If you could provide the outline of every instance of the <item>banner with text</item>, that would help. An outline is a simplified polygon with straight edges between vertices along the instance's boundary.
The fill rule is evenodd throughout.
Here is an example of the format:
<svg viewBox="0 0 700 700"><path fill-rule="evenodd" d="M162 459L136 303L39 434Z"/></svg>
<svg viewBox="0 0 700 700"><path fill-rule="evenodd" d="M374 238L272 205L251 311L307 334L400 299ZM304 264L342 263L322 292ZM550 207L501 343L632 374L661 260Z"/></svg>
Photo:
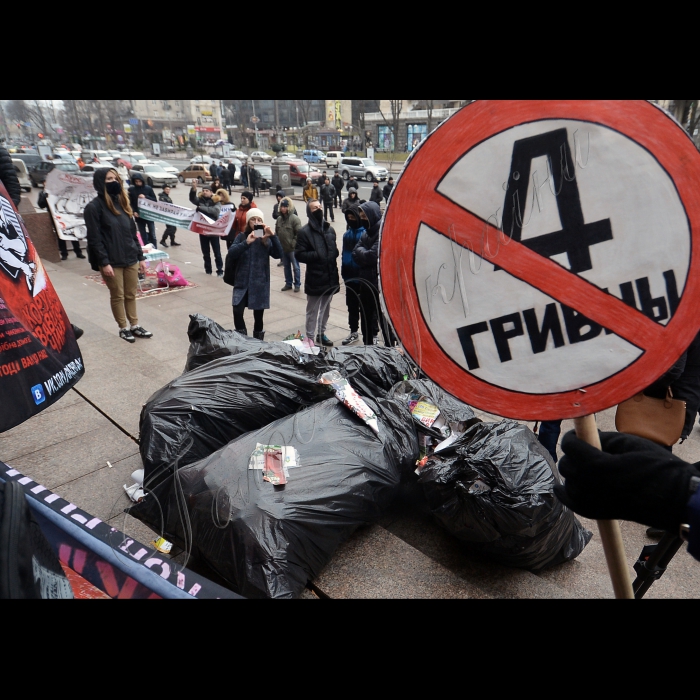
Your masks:
<svg viewBox="0 0 700 700"><path fill-rule="evenodd" d="M0 432L8 430L56 402L82 377L84 370L81 354L66 314L24 226L4 186L0 182Z"/></svg>

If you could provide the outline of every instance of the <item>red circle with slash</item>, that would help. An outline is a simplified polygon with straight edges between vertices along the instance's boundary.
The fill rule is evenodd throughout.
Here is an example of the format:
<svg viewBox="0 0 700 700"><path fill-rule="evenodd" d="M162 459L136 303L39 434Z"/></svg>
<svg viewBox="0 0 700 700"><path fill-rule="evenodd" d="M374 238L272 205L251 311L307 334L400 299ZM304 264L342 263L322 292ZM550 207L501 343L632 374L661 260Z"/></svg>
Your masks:
<svg viewBox="0 0 700 700"><path fill-rule="evenodd" d="M471 406L502 416L526 420L551 420L588 415L616 405L649 386L681 356L700 329L700 314L696 308L700 293L699 257L700 245L700 154L685 131L661 109L645 100L628 101L475 101L448 119L415 150L395 186L382 224L379 265L383 303L393 326L407 353L433 381ZM507 130L541 120L571 120L598 124L617 132L649 152L671 179L686 214L691 238L688 274L674 314L665 327L546 256L515 240L506 241L500 230L439 192L438 185L457 162L474 147ZM482 248L498 250L498 267L603 327L643 351L638 358L613 375L573 390L539 394L535 383L529 391L506 388L480 378L460 364L439 344L425 317L419 298L415 262L419 232L422 224L452 240L471 251Z"/></svg>

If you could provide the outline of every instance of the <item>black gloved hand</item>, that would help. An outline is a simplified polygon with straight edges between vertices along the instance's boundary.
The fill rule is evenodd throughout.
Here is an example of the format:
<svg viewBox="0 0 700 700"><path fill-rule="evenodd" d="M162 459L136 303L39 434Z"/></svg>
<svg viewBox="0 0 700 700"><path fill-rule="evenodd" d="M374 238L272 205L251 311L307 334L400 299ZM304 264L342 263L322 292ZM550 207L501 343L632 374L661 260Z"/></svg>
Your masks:
<svg viewBox="0 0 700 700"><path fill-rule="evenodd" d="M670 531L677 531L680 524L686 521L686 508L689 498L689 482L692 476L700 476L697 468L674 456L664 448L643 438L615 432L600 433L602 452L578 438L571 430L563 438L561 446L565 454L559 462L559 471L566 481L564 486L554 486L555 494L567 507L585 517L596 519L617 519L628 520Z"/></svg>

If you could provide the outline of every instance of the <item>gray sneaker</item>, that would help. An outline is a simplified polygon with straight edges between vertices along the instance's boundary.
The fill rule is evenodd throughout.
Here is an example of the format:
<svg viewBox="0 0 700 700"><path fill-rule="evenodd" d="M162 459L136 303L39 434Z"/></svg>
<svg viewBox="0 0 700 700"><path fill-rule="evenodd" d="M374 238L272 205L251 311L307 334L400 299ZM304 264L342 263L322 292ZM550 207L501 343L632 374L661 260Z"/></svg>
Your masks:
<svg viewBox="0 0 700 700"><path fill-rule="evenodd" d="M344 346L356 343L359 339L359 334L356 332L351 332L346 338L342 340L342 345L345 345Z"/></svg>
<svg viewBox="0 0 700 700"><path fill-rule="evenodd" d="M135 343L135 337L128 328L124 328L119 330L119 337L125 340L130 343Z"/></svg>
<svg viewBox="0 0 700 700"><path fill-rule="evenodd" d="M136 337L143 338L151 338L153 335L153 333L148 331L140 326L135 326L131 328L131 334Z"/></svg>

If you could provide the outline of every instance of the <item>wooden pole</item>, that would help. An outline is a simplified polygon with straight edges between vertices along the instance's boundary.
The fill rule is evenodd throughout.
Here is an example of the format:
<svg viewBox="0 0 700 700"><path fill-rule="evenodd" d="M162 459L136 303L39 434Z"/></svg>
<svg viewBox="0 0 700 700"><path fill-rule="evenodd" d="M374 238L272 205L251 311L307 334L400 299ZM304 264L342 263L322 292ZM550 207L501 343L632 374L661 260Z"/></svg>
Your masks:
<svg viewBox="0 0 700 700"><path fill-rule="evenodd" d="M633 599L634 596L618 520L598 520L597 523L614 592L616 599ZM577 437L600 450L601 445L594 415L589 415L573 419Z"/></svg>

